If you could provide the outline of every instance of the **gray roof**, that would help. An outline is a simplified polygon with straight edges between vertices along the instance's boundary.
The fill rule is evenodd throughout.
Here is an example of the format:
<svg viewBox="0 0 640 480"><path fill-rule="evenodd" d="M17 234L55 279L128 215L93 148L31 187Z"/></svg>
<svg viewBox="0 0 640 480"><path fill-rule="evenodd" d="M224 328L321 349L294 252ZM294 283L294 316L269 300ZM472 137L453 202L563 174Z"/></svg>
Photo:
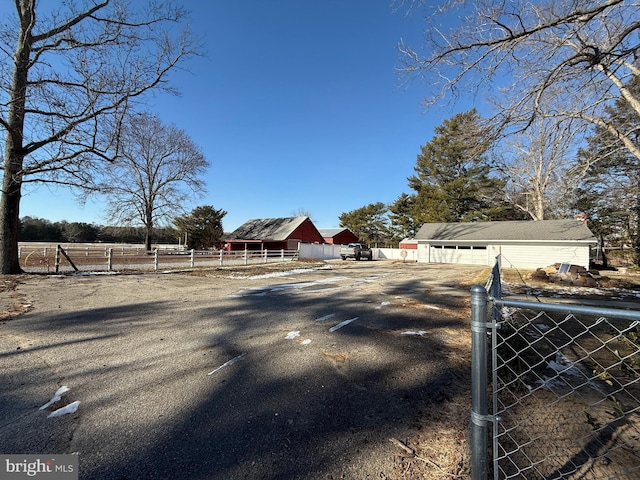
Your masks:
<svg viewBox="0 0 640 480"><path fill-rule="evenodd" d="M320 228L318 230L322 236L323 237L333 237L347 230L347 228Z"/></svg>
<svg viewBox="0 0 640 480"><path fill-rule="evenodd" d="M414 239L421 240L460 241L530 241L583 241L595 244L596 239L585 223L575 219L566 219L564 220L518 221L481 222L465 223L425 223L416 234Z"/></svg>
<svg viewBox="0 0 640 480"><path fill-rule="evenodd" d="M230 234L229 240L235 239L246 240L260 240L283 241L287 239L308 217L303 216L299 217L280 218L250 219Z"/></svg>

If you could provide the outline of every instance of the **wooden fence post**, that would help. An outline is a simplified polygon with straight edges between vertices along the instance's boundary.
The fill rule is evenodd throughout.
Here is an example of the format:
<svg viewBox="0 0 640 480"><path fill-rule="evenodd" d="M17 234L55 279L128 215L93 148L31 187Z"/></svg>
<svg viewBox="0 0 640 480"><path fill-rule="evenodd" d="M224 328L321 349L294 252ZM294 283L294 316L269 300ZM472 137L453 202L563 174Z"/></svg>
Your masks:
<svg viewBox="0 0 640 480"><path fill-rule="evenodd" d="M107 271L111 271L112 269L113 248L109 248L107 254Z"/></svg>
<svg viewBox="0 0 640 480"><path fill-rule="evenodd" d="M58 273L58 270L60 258L61 253L77 273L78 269L73 262L64 249L59 245L57 245L55 260L56 264L56 273Z"/></svg>
<svg viewBox="0 0 640 480"><path fill-rule="evenodd" d="M190 254L190 265L192 269L195 265L195 249L191 249Z"/></svg>
<svg viewBox="0 0 640 480"><path fill-rule="evenodd" d="M154 252L154 270L158 270L158 261L159 259L158 250L157 248Z"/></svg>

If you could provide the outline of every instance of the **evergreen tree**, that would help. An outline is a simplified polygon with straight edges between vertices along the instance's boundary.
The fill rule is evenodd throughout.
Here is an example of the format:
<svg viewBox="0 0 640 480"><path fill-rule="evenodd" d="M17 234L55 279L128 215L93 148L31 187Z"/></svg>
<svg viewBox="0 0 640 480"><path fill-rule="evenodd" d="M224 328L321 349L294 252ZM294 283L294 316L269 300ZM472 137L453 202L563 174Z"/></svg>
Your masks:
<svg viewBox="0 0 640 480"><path fill-rule="evenodd" d="M228 213L221 209L216 209L212 206L200 206L193 209L191 213L174 219L174 230L179 238L186 234L186 240L185 244L191 249L203 250L219 246L224 234L222 224L222 219Z"/></svg>
<svg viewBox="0 0 640 480"><path fill-rule="evenodd" d="M490 144L484 138L480 117L474 108L468 112L460 113L435 128L436 135L422 147L414 169L416 174L408 178L410 188L416 192L415 201L416 213L415 222L419 224L427 222L458 222L496 219L500 217L503 205L500 201L504 184L500 179L489 177L490 169L486 156Z"/></svg>
<svg viewBox="0 0 640 480"><path fill-rule="evenodd" d="M50 222L49 220L26 216L21 219L20 224L19 240L23 242L31 241L34 242L60 242L64 240L64 238L59 224Z"/></svg>
<svg viewBox="0 0 640 480"><path fill-rule="evenodd" d="M382 247L390 244L390 236L389 221L387 215L388 208L383 202L377 202L359 208L349 212L343 213L339 216L340 226L351 230L358 238L369 246L375 246Z"/></svg>
<svg viewBox="0 0 640 480"><path fill-rule="evenodd" d="M391 223L392 239L394 243L410 237L414 236L421 225L416 222L416 195L410 195L403 193L389 207L389 218Z"/></svg>

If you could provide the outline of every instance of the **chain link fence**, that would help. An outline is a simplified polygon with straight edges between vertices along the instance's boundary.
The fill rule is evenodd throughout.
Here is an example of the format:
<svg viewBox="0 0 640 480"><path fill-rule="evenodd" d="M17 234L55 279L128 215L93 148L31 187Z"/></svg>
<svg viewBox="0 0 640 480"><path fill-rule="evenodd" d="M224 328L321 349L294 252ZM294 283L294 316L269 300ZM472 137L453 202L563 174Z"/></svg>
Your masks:
<svg viewBox="0 0 640 480"><path fill-rule="evenodd" d="M472 351L473 371L471 423L472 431L472 477L477 480L492 475L496 479L640 479L640 311L554 302L509 300L503 296L498 262L486 287L474 286L472 290Z"/></svg>

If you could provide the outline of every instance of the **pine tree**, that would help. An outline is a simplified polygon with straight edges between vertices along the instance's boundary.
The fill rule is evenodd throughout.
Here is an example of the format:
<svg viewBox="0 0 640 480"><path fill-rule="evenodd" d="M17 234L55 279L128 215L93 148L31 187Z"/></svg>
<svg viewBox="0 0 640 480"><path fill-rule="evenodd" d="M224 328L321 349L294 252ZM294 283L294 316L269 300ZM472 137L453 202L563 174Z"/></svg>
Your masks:
<svg viewBox="0 0 640 480"><path fill-rule="evenodd" d="M343 213L339 216L340 226L351 230L362 241L368 245L381 247L386 245L390 236L389 227L389 223L387 215L388 207L382 202L377 202L359 208L349 212Z"/></svg>
<svg viewBox="0 0 640 480"><path fill-rule="evenodd" d="M219 246L223 236L222 218L228 213L221 209L216 210L213 206L200 206L193 209L190 214L178 217L173 220L175 226L174 231L179 238L186 234L186 244L189 248L203 250L213 247Z"/></svg>
<svg viewBox="0 0 640 480"><path fill-rule="evenodd" d="M474 109L457 115L435 128L436 135L422 147L414 169L416 174L408 178L410 188L416 192L415 202L417 215L415 219L417 223L434 222L453 222L491 220L500 215L495 209L503 184L501 180L489 176L490 169L486 156L490 142L484 141L480 115Z"/></svg>

